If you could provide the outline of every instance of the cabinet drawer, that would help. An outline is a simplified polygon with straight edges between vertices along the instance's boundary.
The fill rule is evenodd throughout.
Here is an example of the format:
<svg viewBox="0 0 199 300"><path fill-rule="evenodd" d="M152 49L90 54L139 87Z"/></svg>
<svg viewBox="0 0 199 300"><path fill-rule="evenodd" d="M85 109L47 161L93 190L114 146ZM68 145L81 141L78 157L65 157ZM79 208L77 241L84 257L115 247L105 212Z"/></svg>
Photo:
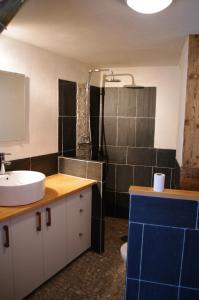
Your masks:
<svg viewBox="0 0 199 300"><path fill-rule="evenodd" d="M67 242L67 250L69 262L74 259L91 246L91 189L87 189L73 195L72 195L66 199L66 220Z"/></svg>
<svg viewBox="0 0 199 300"><path fill-rule="evenodd" d="M91 215L91 189L87 190L85 190L81 193L75 194L69 197L66 201L66 205L67 215L66 213L67 220L67 224L73 227L73 226L80 229L84 227L88 221L90 225Z"/></svg>

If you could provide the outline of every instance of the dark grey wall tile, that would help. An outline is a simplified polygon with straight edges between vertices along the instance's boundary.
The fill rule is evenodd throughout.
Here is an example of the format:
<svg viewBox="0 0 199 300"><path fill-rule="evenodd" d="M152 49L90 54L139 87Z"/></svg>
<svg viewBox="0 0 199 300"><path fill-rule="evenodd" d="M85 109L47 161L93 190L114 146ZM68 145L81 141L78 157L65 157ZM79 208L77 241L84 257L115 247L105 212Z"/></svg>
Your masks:
<svg viewBox="0 0 199 300"><path fill-rule="evenodd" d="M141 279L148 281L168 284L177 285L179 284L180 273L181 269L181 259L184 235L184 231L180 229L169 228L157 226L152 226L146 225L144 228L144 234L142 254L142 262Z"/></svg>
<svg viewBox="0 0 199 300"><path fill-rule="evenodd" d="M135 117L136 115L136 90L125 88L119 88L119 97L118 112L118 116L124 116Z"/></svg>
<svg viewBox="0 0 199 300"><path fill-rule="evenodd" d="M156 103L156 88L152 87L145 87L147 88L137 90L137 117L155 117Z"/></svg>
<svg viewBox="0 0 199 300"><path fill-rule="evenodd" d="M68 116L76 116L76 95L77 91L76 84L77 83L68 81L61 80L59 82L61 86L60 90L62 94L58 96L62 98L61 103L62 101L62 109L60 109L61 113L61 115Z"/></svg>
<svg viewBox="0 0 199 300"><path fill-rule="evenodd" d="M47 176L52 175L58 173L58 155L57 153L53 153L53 154L44 155L31 158L31 170L36 171L42 172L43 173Z"/></svg>
<svg viewBox="0 0 199 300"><path fill-rule="evenodd" d="M64 117L63 120L63 151L69 150L76 149L76 117Z"/></svg>
<svg viewBox="0 0 199 300"><path fill-rule="evenodd" d="M102 101L102 106L103 114L101 115L108 116L115 116L117 115L117 111L118 93L118 88L105 88L105 94Z"/></svg>
<svg viewBox="0 0 199 300"><path fill-rule="evenodd" d="M100 112L100 88L95 86L90 86L90 112L91 116L99 116Z"/></svg>
<svg viewBox="0 0 199 300"><path fill-rule="evenodd" d="M150 187L152 184L152 167L140 166L135 166L134 169L134 185L141 186L146 186Z"/></svg>
<svg viewBox="0 0 199 300"><path fill-rule="evenodd" d="M87 178L93 179L98 181L102 181L102 163L96 162L88 161L87 170Z"/></svg>
<svg viewBox="0 0 199 300"><path fill-rule="evenodd" d="M62 156L67 157L72 157L70 158L74 157L72 158L76 157L76 150L74 149L70 150L67 150L63 151L63 152Z"/></svg>
<svg viewBox="0 0 199 300"><path fill-rule="evenodd" d="M107 166L106 173L105 181L106 183L106 187L108 190L112 190L115 191L116 187L116 165L112 164L108 164Z"/></svg>
<svg viewBox="0 0 199 300"><path fill-rule="evenodd" d="M148 224L155 224L160 225L177 227L184 228L195 228L196 224L197 210L197 201L173 199L169 199L157 197L133 196L131 196L132 206L130 218L131 222L138 222Z"/></svg>
<svg viewBox="0 0 199 300"><path fill-rule="evenodd" d="M136 147L153 147L154 145L154 141L155 123L155 119L151 118L137 118L136 121Z"/></svg>
<svg viewBox="0 0 199 300"><path fill-rule="evenodd" d="M111 145L115 146L116 144L116 139L117 125L117 121L116 117L105 117L103 118L104 134L105 144L107 145Z"/></svg>
<svg viewBox="0 0 199 300"><path fill-rule="evenodd" d="M140 266L141 252L142 248L141 247L142 243L143 225L130 223L129 233L128 248L128 258L127 273L127 277L130 278L134 278L139 279L140 275Z"/></svg>
<svg viewBox="0 0 199 300"><path fill-rule="evenodd" d="M176 151L174 150L161 149L157 149L157 166L160 167L167 167L174 168L176 163L175 157L176 155Z"/></svg>
<svg viewBox="0 0 199 300"><path fill-rule="evenodd" d="M108 157L108 160L111 164L111 162L114 163L122 164L126 163L126 156L127 148L125 147L115 147L107 146L106 149Z"/></svg>
<svg viewBox="0 0 199 300"><path fill-rule="evenodd" d="M96 146L92 147L92 160L98 161L99 160L100 162L99 155L99 146Z"/></svg>
<svg viewBox="0 0 199 300"><path fill-rule="evenodd" d="M135 119L133 118L118 118L118 145L121 146L135 146Z"/></svg>
<svg viewBox="0 0 199 300"><path fill-rule="evenodd" d="M123 218L128 219L129 213L129 194L127 193L116 193L116 217L121 218Z"/></svg>
<svg viewBox="0 0 199 300"><path fill-rule="evenodd" d="M176 168L172 169L172 181L171 188L178 189L179 189L180 183L180 167L177 161L177 159L175 163L175 167Z"/></svg>
<svg viewBox="0 0 199 300"><path fill-rule="evenodd" d="M58 151L60 156L62 153L62 139L63 135L62 124L62 117L59 117L58 120Z"/></svg>
<svg viewBox="0 0 199 300"><path fill-rule="evenodd" d="M143 148L128 148L128 152L127 161L128 164L136 165L153 166L156 164L156 151L155 149Z"/></svg>
<svg viewBox="0 0 199 300"><path fill-rule="evenodd" d="M165 188L171 188L171 178L172 174L171 169L167 168L159 168L155 167L153 168L153 172L152 185L153 183L154 177L154 173L161 173L165 174Z"/></svg>
<svg viewBox="0 0 199 300"><path fill-rule="evenodd" d="M62 80L59 79L58 82L58 94L59 92L58 97L58 108L59 116L62 116L63 114L63 105L62 90Z"/></svg>
<svg viewBox="0 0 199 300"><path fill-rule="evenodd" d="M182 269L182 276L181 285L185 287L195 288L199 288L199 261L198 257L199 249L199 231L187 230L186 232L184 250L184 255Z"/></svg>
<svg viewBox="0 0 199 300"><path fill-rule="evenodd" d="M92 146L98 146L99 144L99 117L92 117L90 118L91 126L91 134Z"/></svg>
<svg viewBox="0 0 199 300"><path fill-rule="evenodd" d="M102 216L102 202L101 189L102 185L99 181L98 184L93 185L92 188L92 217L97 218L101 218Z"/></svg>
<svg viewBox="0 0 199 300"><path fill-rule="evenodd" d="M103 248L102 241L103 243L104 227L104 220L100 219L98 219L92 218L91 223L91 249L99 253L102 253L104 249Z"/></svg>
<svg viewBox="0 0 199 300"><path fill-rule="evenodd" d="M115 192L111 192L107 190L105 190L103 195L103 199L105 207L105 212L106 216L115 217L116 203L115 205L116 197Z"/></svg>
<svg viewBox="0 0 199 300"><path fill-rule="evenodd" d="M87 162L85 161L80 160L76 159L65 158L60 157L59 160L59 172L62 173L70 175L75 176L86 178L86 176Z"/></svg>
<svg viewBox="0 0 199 300"><path fill-rule="evenodd" d="M145 282L141 282L140 289L140 300L150 300L148 299L155 300L177 300L178 294L178 288L176 287L171 286L167 285L164 284L164 285L152 283ZM150 294L150 299L149 297Z"/></svg>
<svg viewBox="0 0 199 300"><path fill-rule="evenodd" d="M117 165L116 168L116 188L117 192L126 192L128 193L129 188L133 183L133 167L128 165Z"/></svg>

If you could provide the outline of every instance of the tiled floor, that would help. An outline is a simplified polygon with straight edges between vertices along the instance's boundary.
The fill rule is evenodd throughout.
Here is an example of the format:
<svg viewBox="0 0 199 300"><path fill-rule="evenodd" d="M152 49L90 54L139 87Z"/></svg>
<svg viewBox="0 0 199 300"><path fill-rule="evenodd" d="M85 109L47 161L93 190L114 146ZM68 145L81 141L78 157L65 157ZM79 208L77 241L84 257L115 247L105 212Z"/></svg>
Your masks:
<svg viewBox="0 0 199 300"><path fill-rule="evenodd" d="M125 272L124 264L120 256L120 247L122 243L121 237L127 235L127 229L128 227L127 220L108 218L106 218L105 247L105 251L103 255L100 255L89 251L87 252L39 288L33 294L26 298L26 300L109 300L124 300Z"/></svg>

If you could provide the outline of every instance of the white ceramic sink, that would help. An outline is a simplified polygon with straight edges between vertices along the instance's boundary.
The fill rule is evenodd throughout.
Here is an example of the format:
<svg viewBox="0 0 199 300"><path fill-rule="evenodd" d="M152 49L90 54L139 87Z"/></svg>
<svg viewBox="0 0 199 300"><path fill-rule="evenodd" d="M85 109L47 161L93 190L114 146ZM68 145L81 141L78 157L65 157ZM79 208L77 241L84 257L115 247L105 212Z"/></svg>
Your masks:
<svg viewBox="0 0 199 300"><path fill-rule="evenodd" d="M24 205L32 203L37 201L43 198L45 190L45 176L43 173L32 171L12 171L0 176L0 206L13 206Z"/></svg>

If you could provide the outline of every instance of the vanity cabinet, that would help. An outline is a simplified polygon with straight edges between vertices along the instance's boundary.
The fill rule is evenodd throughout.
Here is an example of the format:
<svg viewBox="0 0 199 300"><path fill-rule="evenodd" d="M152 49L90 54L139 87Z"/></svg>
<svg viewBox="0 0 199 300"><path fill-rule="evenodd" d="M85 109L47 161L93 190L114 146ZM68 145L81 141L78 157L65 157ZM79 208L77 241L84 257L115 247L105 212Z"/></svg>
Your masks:
<svg viewBox="0 0 199 300"><path fill-rule="evenodd" d="M42 228L43 236L43 242L44 264L44 274L45 280L49 279L53 275L63 268L67 263L67 259L66 236L66 219L65 202L65 198L49 205L43 208L42 214L43 218L43 230Z"/></svg>
<svg viewBox="0 0 199 300"><path fill-rule="evenodd" d="M88 189L76 194L70 196L66 198L66 227L67 241L68 259L69 263L86 250L91 247L91 189Z"/></svg>
<svg viewBox="0 0 199 300"><path fill-rule="evenodd" d="M11 220L11 231L12 235L10 244L12 251L14 281L15 299L18 300L23 298L37 287L44 281L43 266L42 238L42 227L41 223L42 215L42 209L38 210L32 211L30 213L17 217Z"/></svg>
<svg viewBox="0 0 199 300"><path fill-rule="evenodd" d="M14 298L13 281L12 260L11 254L10 239L10 222L8 221L6 222L0 222L0 299L2 300L6 299L7 300L13 300Z"/></svg>
<svg viewBox="0 0 199 300"><path fill-rule="evenodd" d="M21 300L44 282L63 268L69 263L91 246L91 188L86 189L61 199L22 215L15 217L4 223L0 223L0 300Z"/></svg>

